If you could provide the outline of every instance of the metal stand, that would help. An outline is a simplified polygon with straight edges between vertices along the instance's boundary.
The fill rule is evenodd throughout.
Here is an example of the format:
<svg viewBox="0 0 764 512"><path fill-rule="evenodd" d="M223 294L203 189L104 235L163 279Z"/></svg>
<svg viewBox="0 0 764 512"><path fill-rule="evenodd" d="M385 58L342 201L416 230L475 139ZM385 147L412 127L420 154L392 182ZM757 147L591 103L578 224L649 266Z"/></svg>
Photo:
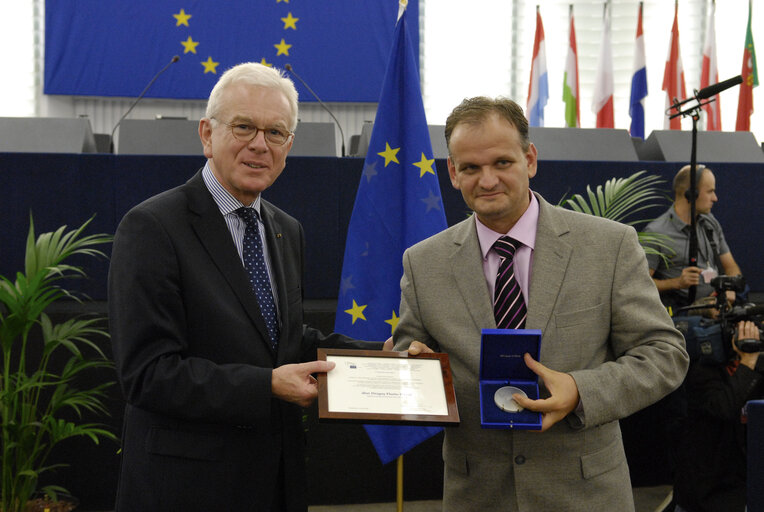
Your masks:
<svg viewBox="0 0 764 512"><path fill-rule="evenodd" d="M702 107L715 99L711 99L705 102L699 102L682 111L680 108L684 102L680 103L675 99L674 103L669 110L676 110L676 113L669 116L669 120L680 116L692 118L692 135L690 163L690 182L688 200L690 203L690 233L688 266L697 266L698 260L698 241L697 230L696 207L695 203L698 196L696 166L697 168L697 125ZM688 289L688 305L694 302L698 286L694 285Z"/></svg>

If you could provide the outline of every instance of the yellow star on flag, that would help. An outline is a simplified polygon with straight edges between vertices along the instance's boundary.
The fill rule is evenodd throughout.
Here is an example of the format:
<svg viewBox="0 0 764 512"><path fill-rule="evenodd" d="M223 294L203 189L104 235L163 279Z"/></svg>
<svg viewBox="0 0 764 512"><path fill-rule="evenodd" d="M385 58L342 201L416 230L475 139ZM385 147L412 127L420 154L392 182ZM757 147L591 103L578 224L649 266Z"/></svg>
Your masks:
<svg viewBox="0 0 764 512"><path fill-rule="evenodd" d="M436 175L432 167L434 163L435 159L427 159L423 152L421 155L421 161L413 163L413 165L420 168L420 178L426 173L430 173Z"/></svg>
<svg viewBox="0 0 764 512"><path fill-rule="evenodd" d="M278 44L274 44L274 46L277 50L277 56L282 55L289 55L288 49L292 47L292 45L291 44L287 44L283 38L282 38L280 43Z"/></svg>
<svg viewBox="0 0 764 512"><path fill-rule="evenodd" d="M289 0L281 0L277 0L277 3L281 3L283 1L283 2L288 4L289 2Z"/></svg>
<svg viewBox="0 0 764 512"><path fill-rule="evenodd" d="M385 320L385 323L387 323L391 325L391 334L393 333L397 326L399 322L399 317L397 317L396 313L393 309L392 314L393 315L391 319Z"/></svg>
<svg viewBox="0 0 764 512"><path fill-rule="evenodd" d="M296 23L299 19L292 16L291 12L289 12L287 17L285 18L281 18L281 19L284 23L284 30L291 28L296 31Z"/></svg>
<svg viewBox="0 0 764 512"><path fill-rule="evenodd" d="M385 158L385 168L391 162L399 163L397 156L398 151L400 151L400 148L391 149L390 144L386 142L386 147L385 151L377 153L379 155Z"/></svg>
<svg viewBox="0 0 764 512"><path fill-rule="evenodd" d="M184 47L184 54L190 52L196 54L196 48L199 44L199 42L196 42L192 40L191 36L190 35L186 41L181 41L181 43Z"/></svg>
<svg viewBox="0 0 764 512"><path fill-rule="evenodd" d="M353 307L350 309L344 311L352 316L352 324L354 325L355 321L359 318L363 320L367 320L363 314L363 312L367 305L359 306L353 298Z"/></svg>
<svg viewBox="0 0 764 512"><path fill-rule="evenodd" d="M209 72L216 74L216 68L219 64L219 62L216 62L212 60L211 56L209 56L207 60L200 63L204 66L205 70L204 71L205 74Z"/></svg>
<svg viewBox="0 0 764 512"><path fill-rule="evenodd" d="M272 63L268 63L264 57L263 57L260 62L260 64L268 67L272 67L273 65Z"/></svg>
<svg viewBox="0 0 764 512"><path fill-rule="evenodd" d="M175 17L177 21L176 22L176 26L184 25L188 27L189 25L188 20L193 16L189 14L184 13L186 12L182 8L178 14L173 14L173 17Z"/></svg>

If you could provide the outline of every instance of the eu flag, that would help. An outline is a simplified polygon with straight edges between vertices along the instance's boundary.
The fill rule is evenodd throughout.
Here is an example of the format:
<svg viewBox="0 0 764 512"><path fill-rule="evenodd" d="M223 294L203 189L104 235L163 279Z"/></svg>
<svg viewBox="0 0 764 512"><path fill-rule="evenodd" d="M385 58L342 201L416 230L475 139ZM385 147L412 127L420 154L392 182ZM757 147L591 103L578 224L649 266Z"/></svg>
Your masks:
<svg viewBox="0 0 764 512"><path fill-rule="evenodd" d="M221 2L201 0L45 0L45 54L44 93L51 94L135 97L142 91L152 76L176 55L181 57L148 91L148 97L187 99L205 99L223 71L242 62L257 62L283 69L287 63L326 101L377 102L388 50L392 41L389 29L396 17L395 2L384 1L333 0L329 2L274 0L228 0ZM296 84L302 100L313 101L312 96ZM417 1L410 1L410 8L417 9Z"/></svg>
<svg viewBox="0 0 764 512"><path fill-rule="evenodd" d="M370 142L348 230L338 302L335 330L360 339L383 340L390 336L398 321L403 252L408 247L446 228L446 222L420 90L418 68L413 45L408 33L405 10L397 23ZM384 465L441 430L437 427L374 426L365 427Z"/></svg>

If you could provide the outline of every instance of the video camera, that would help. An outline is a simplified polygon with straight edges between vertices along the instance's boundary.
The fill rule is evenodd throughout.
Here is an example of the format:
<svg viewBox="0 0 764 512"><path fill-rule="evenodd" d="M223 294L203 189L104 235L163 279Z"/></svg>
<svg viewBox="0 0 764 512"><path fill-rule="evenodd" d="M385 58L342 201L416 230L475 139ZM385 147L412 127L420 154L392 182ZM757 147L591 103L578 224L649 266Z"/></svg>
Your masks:
<svg viewBox="0 0 764 512"><path fill-rule="evenodd" d="M726 276L722 275L712 279L710 283L716 292L716 302L712 305L695 305L679 308L677 312L687 312L690 316L677 316L673 318L676 327L685 337L687 350L693 362L698 361L711 364L725 364L730 359L731 341L734 337L736 324L741 321L753 321L761 331L762 327L761 321L764 316L764 306L749 303L738 306L730 306L726 299L726 291L742 292L745 288L744 276ZM738 339L735 343L740 352L764 352L764 341L751 339ZM716 311L714 318L705 318L691 313L700 309L708 309L709 307Z"/></svg>

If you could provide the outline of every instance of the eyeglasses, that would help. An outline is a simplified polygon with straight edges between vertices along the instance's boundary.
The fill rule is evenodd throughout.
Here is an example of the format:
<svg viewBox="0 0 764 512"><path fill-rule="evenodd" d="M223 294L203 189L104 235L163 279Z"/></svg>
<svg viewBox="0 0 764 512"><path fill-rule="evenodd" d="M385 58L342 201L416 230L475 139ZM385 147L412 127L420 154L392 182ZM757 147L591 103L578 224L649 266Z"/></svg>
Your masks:
<svg viewBox="0 0 764 512"><path fill-rule="evenodd" d="M237 122L233 123L222 123L230 128L232 134L235 139L241 142L251 142L257 135L261 130L267 143L280 146L285 144L295 133L276 127L260 128L245 122Z"/></svg>

